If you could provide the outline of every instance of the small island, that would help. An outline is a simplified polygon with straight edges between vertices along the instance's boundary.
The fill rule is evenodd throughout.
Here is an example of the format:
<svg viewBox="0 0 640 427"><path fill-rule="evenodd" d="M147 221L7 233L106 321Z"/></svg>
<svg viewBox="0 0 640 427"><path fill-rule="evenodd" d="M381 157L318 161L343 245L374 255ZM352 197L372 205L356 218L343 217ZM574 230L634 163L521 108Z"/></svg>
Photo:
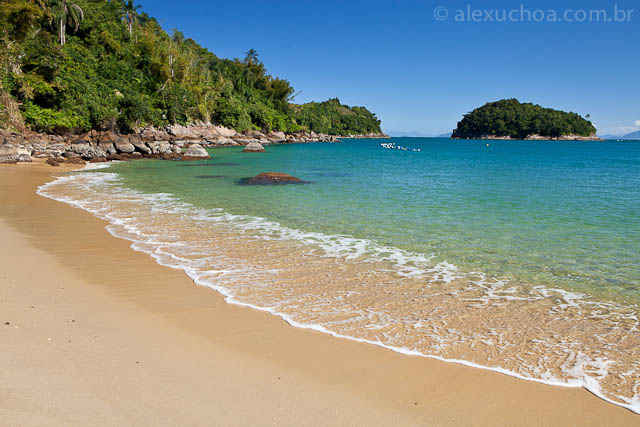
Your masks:
<svg viewBox="0 0 640 427"><path fill-rule="evenodd" d="M543 107L530 103L522 103L514 98L491 102L466 114L458 124L451 137L453 139L468 139L543 140L586 141L601 140L596 135L596 129L590 121L573 112L566 112Z"/></svg>

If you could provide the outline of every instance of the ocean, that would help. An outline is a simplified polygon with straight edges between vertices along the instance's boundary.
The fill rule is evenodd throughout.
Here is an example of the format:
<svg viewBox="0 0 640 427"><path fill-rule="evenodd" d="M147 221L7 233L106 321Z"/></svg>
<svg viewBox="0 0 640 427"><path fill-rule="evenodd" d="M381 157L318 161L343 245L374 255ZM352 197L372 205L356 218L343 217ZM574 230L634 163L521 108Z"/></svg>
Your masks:
<svg viewBox="0 0 640 427"><path fill-rule="evenodd" d="M131 240L133 249L149 253L161 264L184 270L196 283L224 294L230 302L274 313L292 325L385 347L403 353L437 358L558 386L584 387L602 398L640 414L640 186L640 142L466 141L431 138L392 138L399 145L421 149L417 152L384 149L380 140L347 140L342 143L268 146L266 153L241 153L241 147L209 149L213 159L201 162L139 161L102 165L67 174L40 188L39 194L81 207L110 222L108 229L115 236ZM306 184L259 186L241 185L241 179L263 172L284 172L305 180Z"/></svg>

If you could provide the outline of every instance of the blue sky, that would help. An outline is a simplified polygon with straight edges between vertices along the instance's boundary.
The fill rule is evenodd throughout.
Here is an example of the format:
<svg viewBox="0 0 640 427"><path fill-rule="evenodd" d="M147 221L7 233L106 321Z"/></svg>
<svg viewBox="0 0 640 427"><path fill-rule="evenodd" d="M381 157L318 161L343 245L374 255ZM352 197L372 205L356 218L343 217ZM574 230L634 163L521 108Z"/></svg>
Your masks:
<svg viewBox="0 0 640 427"><path fill-rule="evenodd" d="M520 3L516 1L374 0L270 0L190 1L149 0L140 2L146 12L155 17L166 30L177 28L221 57L243 57L248 48L255 48L271 74L288 79L296 90L303 90L295 102L319 101L335 96L348 105L364 105L376 113L383 123L383 128L396 134L415 132L431 135L451 131L463 114L486 102L508 97L591 116L600 134L620 134L640 130L640 4L633 1L533 1ZM599 10L607 11L606 19Z"/></svg>

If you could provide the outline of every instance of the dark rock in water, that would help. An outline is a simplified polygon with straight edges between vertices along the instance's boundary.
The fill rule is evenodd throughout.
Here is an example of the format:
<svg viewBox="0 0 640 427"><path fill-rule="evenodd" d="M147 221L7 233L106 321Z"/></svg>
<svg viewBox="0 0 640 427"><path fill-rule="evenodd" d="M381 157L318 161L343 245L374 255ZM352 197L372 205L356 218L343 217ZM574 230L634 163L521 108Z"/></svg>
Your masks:
<svg viewBox="0 0 640 427"><path fill-rule="evenodd" d="M127 160L122 156L118 154L109 154L106 159L109 161L122 161Z"/></svg>
<svg viewBox="0 0 640 427"><path fill-rule="evenodd" d="M199 176L195 176L195 178L204 179L218 179L225 178L225 176L217 175L197 175Z"/></svg>
<svg viewBox="0 0 640 427"><path fill-rule="evenodd" d="M103 163L108 161L107 158L101 157L95 157L97 158L92 158L90 161L90 163Z"/></svg>
<svg viewBox="0 0 640 427"><path fill-rule="evenodd" d="M46 160L46 164L50 165L51 166L58 166L61 164L57 162L57 161L52 158L50 158Z"/></svg>
<svg viewBox="0 0 640 427"><path fill-rule="evenodd" d="M83 159L79 157L69 157L71 158L67 158L66 163L72 164L85 165L85 161Z"/></svg>
<svg viewBox="0 0 640 427"><path fill-rule="evenodd" d="M238 181L240 185L273 185L296 184L306 184L310 182L308 182L284 173L280 173L266 172L251 178L244 178Z"/></svg>
<svg viewBox="0 0 640 427"><path fill-rule="evenodd" d="M169 153L171 154L164 154L162 157L163 160L180 160L181 158L178 154L174 153Z"/></svg>

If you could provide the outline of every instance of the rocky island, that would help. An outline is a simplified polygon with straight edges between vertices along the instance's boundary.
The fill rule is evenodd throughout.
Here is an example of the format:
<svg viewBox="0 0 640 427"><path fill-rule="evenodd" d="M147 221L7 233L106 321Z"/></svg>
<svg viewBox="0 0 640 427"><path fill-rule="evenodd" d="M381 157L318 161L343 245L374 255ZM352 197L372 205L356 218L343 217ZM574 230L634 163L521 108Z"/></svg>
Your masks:
<svg viewBox="0 0 640 427"><path fill-rule="evenodd" d="M590 121L573 112L565 112L528 103L521 103L516 99L506 99L489 103L466 114L458 124L451 137L453 139L489 139L512 140L546 140L585 141L602 140L596 136L596 129Z"/></svg>

